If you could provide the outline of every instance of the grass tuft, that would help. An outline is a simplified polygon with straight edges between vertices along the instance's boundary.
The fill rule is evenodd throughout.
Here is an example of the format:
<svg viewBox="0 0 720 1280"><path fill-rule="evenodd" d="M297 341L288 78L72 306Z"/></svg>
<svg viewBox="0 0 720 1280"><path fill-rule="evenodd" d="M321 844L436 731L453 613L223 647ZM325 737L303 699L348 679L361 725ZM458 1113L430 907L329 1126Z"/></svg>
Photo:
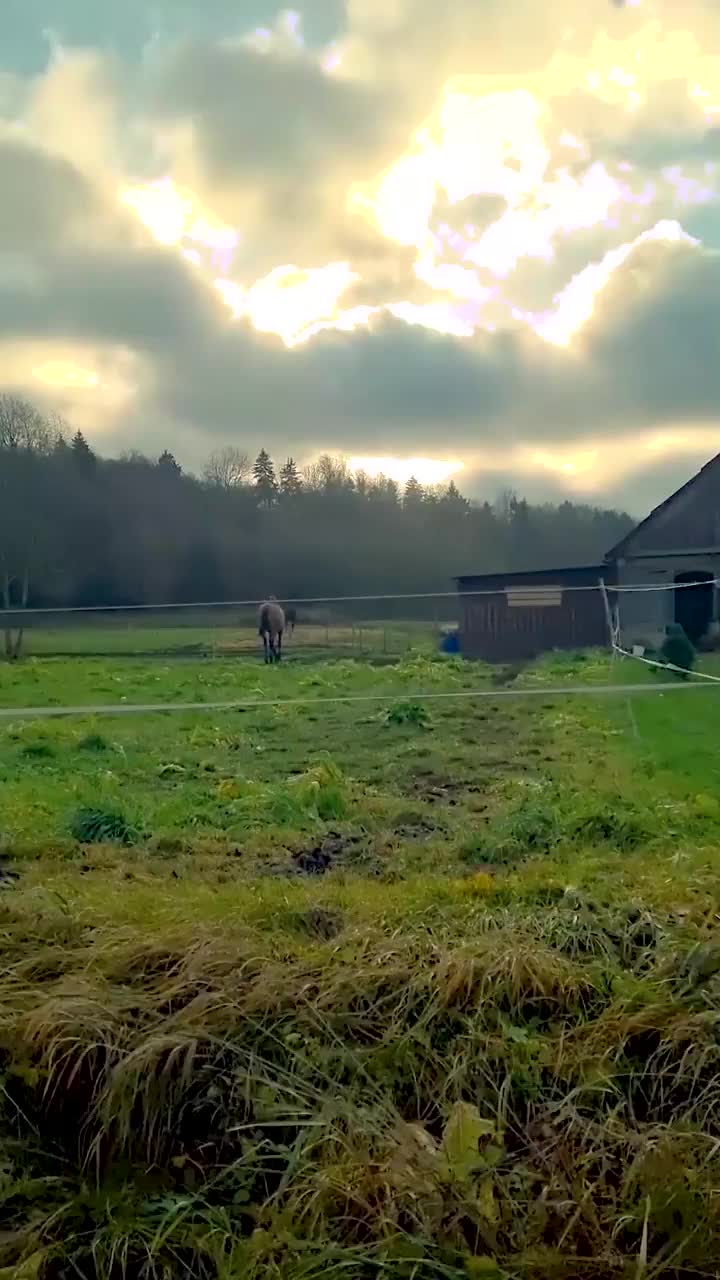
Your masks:
<svg viewBox="0 0 720 1280"><path fill-rule="evenodd" d="M122 813L90 808L81 808L74 813L70 821L70 834L80 843L88 844L93 843L116 842L125 845L132 845L139 840L139 831L129 823Z"/></svg>
<svg viewBox="0 0 720 1280"><path fill-rule="evenodd" d="M22 756L31 759L51 759L55 756L56 752L52 743L42 740L27 743L21 750Z"/></svg>
<svg viewBox="0 0 720 1280"><path fill-rule="evenodd" d="M77 750L95 753L101 753L111 750L110 744L104 736L96 732L92 732L82 736L77 743Z"/></svg>

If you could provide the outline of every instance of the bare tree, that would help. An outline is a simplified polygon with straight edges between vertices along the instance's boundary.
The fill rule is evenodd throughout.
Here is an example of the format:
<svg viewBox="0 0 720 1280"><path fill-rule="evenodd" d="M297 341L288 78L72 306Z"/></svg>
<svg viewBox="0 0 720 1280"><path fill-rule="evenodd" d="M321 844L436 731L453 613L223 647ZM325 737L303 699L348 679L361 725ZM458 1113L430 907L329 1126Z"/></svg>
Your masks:
<svg viewBox="0 0 720 1280"><path fill-rule="evenodd" d="M249 479L252 467L251 460L248 454L235 446L228 446L211 454L203 470L203 479L209 484L227 490L239 487Z"/></svg>
<svg viewBox="0 0 720 1280"><path fill-rule="evenodd" d="M49 458L61 438L61 432L56 422L50 422L29 402L15 395L0 395L0 606L5 612L3 623L5 657L10 660L19 658L22 650L24 628L17 616L27 607L32 573L44 564L49 548L47 518L48 514L44 491L45 473Z"/></svg>
<svg viewBox="0 0 720 1280"><path fill-rule="evenodd" d="M61 433L59 426L55 421L49 421L30 402L11 394L2 394L0 398L0 449L24 449L43 454L49 453L55 446Z"/></svg>
<svg viewBox="0 0 720 1280"><path fill-rule="evenodd" d="M0 606L4 611L3 624L5 657L9 660L17 659L22 652L23 636L22 611L27 607L32 574L43 566L47 551L47 506L43 489L43 471L47 461L26 449L12 447L0 453Z"/></svg>
<svg viewBox="0 0 720 1280"><path fill-rule="evenodd" d="M349 469L348 464L345 458L325 453L320 455L315 462L306 465L302 472L302 479L305 487L312 491L323 492L352 489L354 485L354 478Z"/></svg>

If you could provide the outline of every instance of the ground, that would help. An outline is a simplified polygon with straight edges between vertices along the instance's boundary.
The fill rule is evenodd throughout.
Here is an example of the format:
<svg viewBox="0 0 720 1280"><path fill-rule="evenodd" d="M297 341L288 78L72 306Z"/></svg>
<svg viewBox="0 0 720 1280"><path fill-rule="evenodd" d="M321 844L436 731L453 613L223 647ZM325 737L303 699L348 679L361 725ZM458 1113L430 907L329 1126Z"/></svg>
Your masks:
<svg viewBox="0 0 720 1280"><path fill-rule="evenodd" d="M292 661L271 668L249 659L38 658L0 667L0 707L278 700L274 706L134 716L0 719L0 945L0 1277L278 1277L548 1278L713 1276L720 1262L717 1186L720 1175L720 766L716 688L615 697L504 696L502 691L658 679L651 671L595 656L547 660L517 674L415 652L388 666L353 660ZM477 690L493 697L433 698Z"/></svg>
<svg viewBox="0 0 720 1280"><path fill-rule="evenodd" d="M107 613L51 614L30 615L23 637L24 652L32 656L188 656L219 656L257 653L258 639L256 610L228 607L207 612L197 607L187 610L177 605L171 610L119 611ZM355 611L365 608L365 620L353 622L333 612L333 607L306 606L294 631L284 634L285 652L298 658L351 655L402 655L412 648L436 649L442 613L450 607L442 598L437 605L438 618L433 622L383 618L375 602L353 604Z"/></svg>

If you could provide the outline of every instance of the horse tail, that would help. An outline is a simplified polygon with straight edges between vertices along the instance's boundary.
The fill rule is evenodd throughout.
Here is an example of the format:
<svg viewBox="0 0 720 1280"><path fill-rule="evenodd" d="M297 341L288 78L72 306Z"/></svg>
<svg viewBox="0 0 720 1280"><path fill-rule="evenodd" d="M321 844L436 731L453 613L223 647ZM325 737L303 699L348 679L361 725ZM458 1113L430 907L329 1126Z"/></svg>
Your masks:
<svg viewBox="0 0 720 1280"><path fill-rule="evenodd" d="M281 606L276 602L271 602L269 609L269 616L270 624L275 635L282 635L285 628L285 614Z"/></svg>
<svg viewBox="0 0 720 1280"><path fill-rule="evenodd" d="M267 634L271 636L282 634L285 627L285 615L281 606L276 601L265 601L260 608L258 616L258 631L259 635Z"/></svg>
<svg viewBox="0 0 720 1280"><path fill-rule="evenodd" d="M269 602L264 602L261 607L258 614L258 633L261 637L266 634L271 634L271 606Z"/></svg>

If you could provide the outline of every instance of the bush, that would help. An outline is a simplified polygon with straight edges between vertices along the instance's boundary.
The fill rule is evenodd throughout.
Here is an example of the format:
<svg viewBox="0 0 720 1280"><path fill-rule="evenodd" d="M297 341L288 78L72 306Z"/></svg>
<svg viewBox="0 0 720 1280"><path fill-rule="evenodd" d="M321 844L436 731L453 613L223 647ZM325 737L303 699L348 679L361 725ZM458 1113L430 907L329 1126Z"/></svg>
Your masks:
<svg viewBox="0 0 720 1280"><path fill-rule="evenodd" d="M680 669L684 678L693 669L696 657L696 652L681 625L674 623L667 626L667 634L660 651L661 660L669 665Z"/></svg>

